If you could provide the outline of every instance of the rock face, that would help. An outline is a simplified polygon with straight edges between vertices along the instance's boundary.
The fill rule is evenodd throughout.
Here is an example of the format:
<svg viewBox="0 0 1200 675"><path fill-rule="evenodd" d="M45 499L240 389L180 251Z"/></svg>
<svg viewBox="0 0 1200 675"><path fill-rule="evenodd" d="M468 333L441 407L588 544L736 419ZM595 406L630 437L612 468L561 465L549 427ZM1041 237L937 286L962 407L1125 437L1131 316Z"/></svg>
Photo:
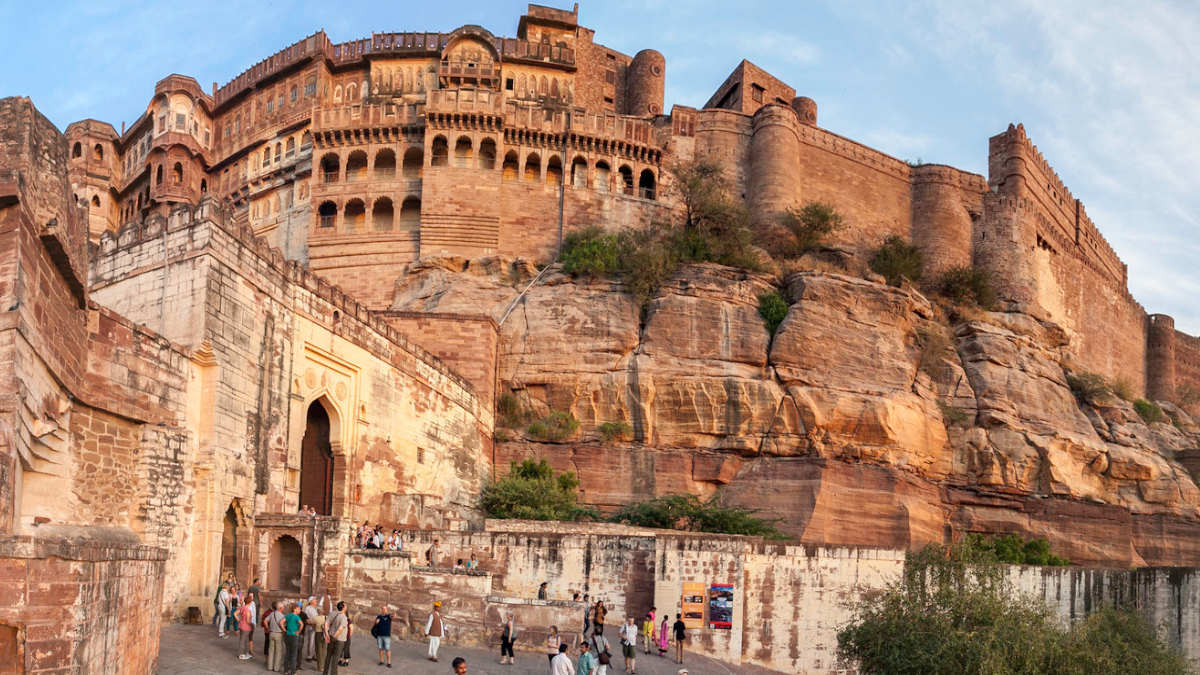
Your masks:
<svg viewBox="0 0 1200 675"><path fill-rule="evenodd" d="M1127 402L1112 397L1087 405L1075 399L1062 364L1068 339L1059 327L1018 313L985 313L949 328L929 300L916 291L837 274L803 273L788 278L785 289L793 304L773 337L756 310L759 295L775 288L772 278L713 265L689 266L641 309L616 281L575 279L549 270L509 312L510 304L538 271L506 259L440 259L417 262L397 284L394 309L440 312L481 312L503 321L498 372L508 404L529 412L498 433L497 466L533 454L579 474L585 502L611 508L634 499L686 490L706 497L723 488L727 499L784 519L783 528L806 544L913 547L961 532L1014 532L1049 538L1055 550L1079 563L1200 565L1200 492L1185 464L1200 464L1200 429L1182 410L1166 405L1175 422L1146 425ZM524 424L553 410L568 411L581 423L577 433L558 443L537 442ZM600 432L605 422L615 431L606 442Z"/></svg>

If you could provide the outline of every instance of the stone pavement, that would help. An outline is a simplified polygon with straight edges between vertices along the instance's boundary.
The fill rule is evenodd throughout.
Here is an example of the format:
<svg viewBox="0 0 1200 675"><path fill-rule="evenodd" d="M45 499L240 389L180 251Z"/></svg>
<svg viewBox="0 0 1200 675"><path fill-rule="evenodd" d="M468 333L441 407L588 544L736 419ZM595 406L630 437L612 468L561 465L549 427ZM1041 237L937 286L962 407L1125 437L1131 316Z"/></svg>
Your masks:
<svg viewBox="0 0 1200 675"><path fill-rule="evenodd" d="M547 657L539 653L517 651L515 665L498 665L498 651L442 645L437 664L425 660L427 645L418 642L394 639L392 643L393 669L378 666L374 640L365 632L360 640L357 636L352 640L352 667L338 669L341 675L381 675L385 673L401 673L407 675L451 675L450 663L455 656L464 656L468 662L470 675L548 675ZM163 626L158 675L239 674L261 674L266 672L260 644L256 646L255 660L241 661L236 658L237 639L233 635L223 640L217 638L208 626L171 624ZM725 675L740 674L767 675L774 672L755 667L727 664L703 657L685 655L685 663L691 675ZM639 654L637 665L639 675L675 675L679 667L668 658ZM609 675L622 675L622 659L618 653ZM307 662L301 673L317 673L313 662ZM261 644L261 632L256 631L256 637Z"/></svg>

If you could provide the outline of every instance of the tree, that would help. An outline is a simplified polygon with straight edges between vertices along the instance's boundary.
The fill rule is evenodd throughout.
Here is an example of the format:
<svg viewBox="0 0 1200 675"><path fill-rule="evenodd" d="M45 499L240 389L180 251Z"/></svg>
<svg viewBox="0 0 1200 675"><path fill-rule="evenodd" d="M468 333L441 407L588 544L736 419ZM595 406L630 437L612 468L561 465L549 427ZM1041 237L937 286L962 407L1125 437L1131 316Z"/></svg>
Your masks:
<svg viewBox="0 0 1200 675"><path fill-rule="evenodd" d="M719 493L703 502L694 494L671 494L628 504L611 517L612 521L643 527L778 538L784 537L776 527L778 520L770 520L757 517L757 511L724 504Z"/></svg>
<svg viewBox="0 0 1200 675"><path fill-rule="evenodd" d="M544 460L525 459L521 463L511 462L509 474L484 487L480 502L481 507L487 516L492 518L572 521L594 516L590 510L579 507L577 502L579 481L573 472L566 472L555 475L551 466Z"/></svg>
<svg viewBox="0 0 1200 675"><path fill-rule="evenodd" d="M777 222L783 232L777 234L771 246L772 254L784 257L798 257L809 251L824 245L831 234L844 227L844 219L832 206L819 202L809 202L798 208L790 208L777 215Z"/></svg>

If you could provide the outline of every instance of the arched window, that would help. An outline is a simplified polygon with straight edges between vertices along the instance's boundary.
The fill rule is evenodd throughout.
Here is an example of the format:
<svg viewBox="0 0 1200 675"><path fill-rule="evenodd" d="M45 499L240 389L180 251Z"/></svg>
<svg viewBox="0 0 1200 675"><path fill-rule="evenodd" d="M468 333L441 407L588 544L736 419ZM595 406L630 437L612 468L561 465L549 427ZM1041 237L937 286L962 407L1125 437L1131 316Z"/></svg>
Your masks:
<svg viewBox="0 0 1200 675"><path fill-rule="evenodd" d="M298 98L298 89L294 84L290 89L290 102L295 103Z"/></svg>
<svg viewBox="0 0 1200 675"><path fill-rule="evenodd" d="M374 164L374 174L376 178L391 178L395 176L396 164L395 151L389 148L385 148L378 151L375 157Z"/></svg>
<svg viewBox="0 0 1200 675"><path fill-rule="evenodd" d="M289 137L286 143L285 156L289 158L293 157L295 153L295 141L294 137Z"/></svg>
<svg viewBox="0 0 1200 675"><path fill-rule="evenodd" d="M352 199L346 205L343 215L343 232L362 232L365 224L365 203L360 199Z"/></svg>
<svg viewBox="0 0 1200 675"><path fill-rule="evenodd" d="M454 153L456 167L469 167L473 153L472 142L470 138L466 136L460 136L456 142Z"/></svg>
<svg viewBox="0 0 1200 675"><path fill-rule="evenodd" d="M326 201L321 203L318 209L319 219L319 227L324 228L334 228L337 214L337 206L331 201Z"/></svg>
<svg viewBox="0 0 1200 675"><path fill-rule="evenodd" d="M342 103L342 89L341 85L336 85L334 89L333 97L334 103Z"/></svg>
<svg viewBox="0 0 1200 675"><path fill-rule="evenodd" d="M545 76L541 76L538 83L538 95L545 96L548 92L548 81Z"/></svg>
<svg viewBox="0 0 1200 675"><path fill-rule="evenodd" d="M346 90L346 102L348 103L353 102L357 100L356 93L356 84L352 83L347 85Z"/></svg>
<svg viewBox="0 0 1200 675"><path fill-rule="evenodd" d="M156 185L161 185L163 180L163 169L162 165L158 165L156 172Z"/></svg>
<svg viewBox="0 0 1200 675"><path fill-rule="evenodd" d="M571 186L579 188L587 188L587 161L581 156L576 156L572 162L571 173Z"/></svg>
<svg viewBox="0 0 1200 675"><path fill-rule="evenodd" d="M94 159L101 160L103 159L104 153L103 148L101 144L97 143L93 149L93 155Z"/></svg>
<svg viewBox="0 0 1200 675"><path fill-rule="evenodd" d="M639 179L639 194L642 198L652 200L656 199L656 179L653 171L649 169L644 169L641 173Z"/></svg>
<svg viewBox="0 0 1200 675"><path fill-rule="evenodd" d="M80 158L82 154L81 144L80 142L76 142L73 147L72 154L72 158Z"/></svg>
<svg viewBox="0 0 1200 675"><path fill-rule="evenodd" d="M310 131L305 131L301 139L301 144L300 148L302 152L311 148L312 144L312 135Z"/></svg>
<svg viewBox="0 0 1200 675"><path fill-rule="evenodd" d="M418 197L410 196L405 198L402 204L399 220L399 229L403 230L412 231L417 230L419 226L421 202Z"/></svg>
<svg viewBox="0 0 1200 675"><path fill-rule="evenodd" d="M431 166L445 166L448 162L448 142L445 137L439 135L433 139L432 146Z"/></svg>
<svg viewBox="0 0 1200 675"><path fill-rule="evenodd" d="M594 187L597 191L606 192L610 190L610 176L611 172L607 163L599 160L596 164L596 171Z"/></svg>
<svg viewBox="0 0 1200 675"><path fill-rule="evenodd" d="M628 195L634 195L634 190L633 173L631 168L627 165L622 165L619 169L619 173L621 184L621 193Z"/></svg>
<svg viewBox="0 0 1200 675"><path fill-rule="evenodd" d="M355 150L348 156L346 167L346 177L347 181L355 181L365 179L367 172L367 155L365 151L361 150Z"/></svg>
<svg viewBox="0 0 1200 675"><path fill-rule="evenodd" d="M270 165L271 153L270 146L264 149L263 153L262 168L266 168Z"/></svg>
<svg viewBox="0 0 1200 675"><path fill-rule="evenodd" d="M479 166L481 169L492 170L495 168L496 151L496 145L494 140L490 138L486 138L481 141L479 149Z"/></svg>
<svg viewBox="0 0 1200 675"><path fill-rule="evenodd" d="M173 181L177 184L183 183L183 168L181 163L177 162L173 168Z"/></svg>
<svg viewBox="0 0 1200 675"><path fill-rule="evenodd" d="M99 208L101 204L100 198L96 195L93 195L91 201L93 208Z"/></svg>
<svg viewBox="0 0 1200 675"><path fill-rule="evenodd" d="M546 171L546 181L548 185L558 186L562 184L563 174L563 170L561 160L556 154L548 159Z"/></svg>
<svg viewBox="0 0 1200 675"><path fill-rule="evenodd" d="M337 154L332 152L324 155L321 160L321 170L324 183L333 183L338 181L340 170L340 159Z"/></svg>
<svg viewBox="0 0 1200 675"><path fill-rule="evenodd" d="M372 220L375 231L389 231L393 229L394 211L393 203L391 199L387 197L380 197L374 203L372 209Z"/></svg>
<svg viewBox="0 0 1200 675"><path fill-rule="evenodd" d="M422 177L423 163L423 149L418 147L411 147L404 152L402 172L405 178L413 179Z"/></svg>
<svg viewBox="0 0 1200 675"><path fill-rule="evenodd" d="M282 156L282 143L277 142L275 146L274 161L279 164Z"/></svg>
<svg viewBox="0 0 1200 675"><path fill-rule="evenodd" d="M506 153L502 166L502 180L514 181L518 179L519 171L519 165L517 153L513 150Z"/></svg>
<svg viewBox="0 0 1200 675"><path fill-rule="evenodd" d="M525 181L534 182L541 182L541 173L540 156L536 153L530 153L526 158L524 168L523 177Z"/></svg>
<svg viewBox="0 0 1200 675"><path fill-rule="evenodd" d="M207 183L206 179L202 179L201 182L200 186L200 190L201 194L206 194L207 192Z"/></svg>

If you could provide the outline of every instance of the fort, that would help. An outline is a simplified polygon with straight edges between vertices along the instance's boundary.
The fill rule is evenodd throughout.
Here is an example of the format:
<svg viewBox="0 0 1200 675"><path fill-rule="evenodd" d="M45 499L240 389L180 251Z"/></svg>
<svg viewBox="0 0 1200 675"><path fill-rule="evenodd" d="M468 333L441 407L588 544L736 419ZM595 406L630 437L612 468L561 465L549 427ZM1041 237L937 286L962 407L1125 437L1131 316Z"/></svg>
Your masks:
<svg viewBox="0 0 1200 675"><path fill-rule="evenodd" d="M161 621L182 621L195 606L208 613L219 579L262 577L272 598L328 591L367 607L393 593L407 597L403 625L415 625L430 587L443 589L452 621L483 634L500 612L519 605L533 633L578 612L571 603L530 603L530 580L549 575L616 599L670 606L696 574L739 584L733 632L706 634L696 649L723 659L809 673L835 670L831 633L846 613L837 603L897 575L905 548L967 531L1044 533L1086 565L1147 569L1016 576L1072 617L1116 587L1134 593L1192 659L1200 658L1200 626L1190 617L1200 600L1191 572L1173 576L1155 568L1200 566L1200 496L1189 470L1196 463L1195 392L1200 391L1200 339L1175 330L1171 316L1149 313L1129 294L1127 268L1019 124L989 138L987 178L944 165L910 164L818 126L818 104L744 59L701 108L664 104L665 58L651 48L630 56L601 45L572 11L530 4L511 39L470 24L447 33L381 33L339 44L318 31L207 90L191 77L173 73L157 83L143 112L128 126L83 119L61 133L24 98L0 99L0 431L0 663L18 663L16 672L153 672ZM788 349L788 323L775 338L746 328L747 302L766 282L757 276L702 269L655 307L659 317L705 315L683 334L637 322L635 307L605 286L571 287L567 297L594 303L587 318L526 296L521 335L495 309L516 301L512 287L488 286L491 300L448 306L454 275L490 280L509 273L524 283L556 257L561 229L661 227L680 209L670 167L699 158L715 160L756 218L815 200L832 205L848 223L830 245L860 258L893 234L921 248L927 276L970 264L991 274L1001 299L1004 327L961 331L952 390L910 365L863 396L887 408L835 429L849 405L823 399ZM629 529L491 521L475 505L485 480L533 451L581 473L585 497L600 505L675 489L745 495L775 484L765 505L796 515L798 545ZM1179 412L1176 425L1145 426L1114 409L1081 411L1067 393L1061 418L1021 435L1020 461L987 459L1001 426L1026 422L1031 401L1005 402L971 364L971 345L993 344L1002 329L1023 360L1014 369L1066 391L1060 361L1118 382ZM498 435L496 400L511 391L574 411L590 434L608 412L661 418L638 422L634 444L614 450L590 442L540 447ZM843 292L861 292L906 350L930 310L916 292L858 280L800 277L784 281L816 317ZM486 576L458 576L416 564L411 557L349 550L347 531L362 520L406 529L417 546L434 536L484 554ZM887 493L856 528L822 485ZM942 420L928 392L968 403L981 420L973 436ZM538 310L596 339L570 344L535 341ZM678 367L653 390L646 361L664 354ZM1072 462L1068 475L1030 469L1030 456ZM716 298L725 328L692 306L705 292ZM773 475L751 462L794 458L808 463ZM875 440L829 450L851 426ZM696 407L695 419L667 420L655 407ZM1092 545L1068 531L1079 522L1106 545ZM587 365L612 360L621 373L583 373ZM802 626L790 609L800 604L821 616ZM890 463L884 447L923 458ZM895 355L876 343L882 373ZM529 377L531 360L554 376ZM685 391L687 377L711 378Z"/></svg>

